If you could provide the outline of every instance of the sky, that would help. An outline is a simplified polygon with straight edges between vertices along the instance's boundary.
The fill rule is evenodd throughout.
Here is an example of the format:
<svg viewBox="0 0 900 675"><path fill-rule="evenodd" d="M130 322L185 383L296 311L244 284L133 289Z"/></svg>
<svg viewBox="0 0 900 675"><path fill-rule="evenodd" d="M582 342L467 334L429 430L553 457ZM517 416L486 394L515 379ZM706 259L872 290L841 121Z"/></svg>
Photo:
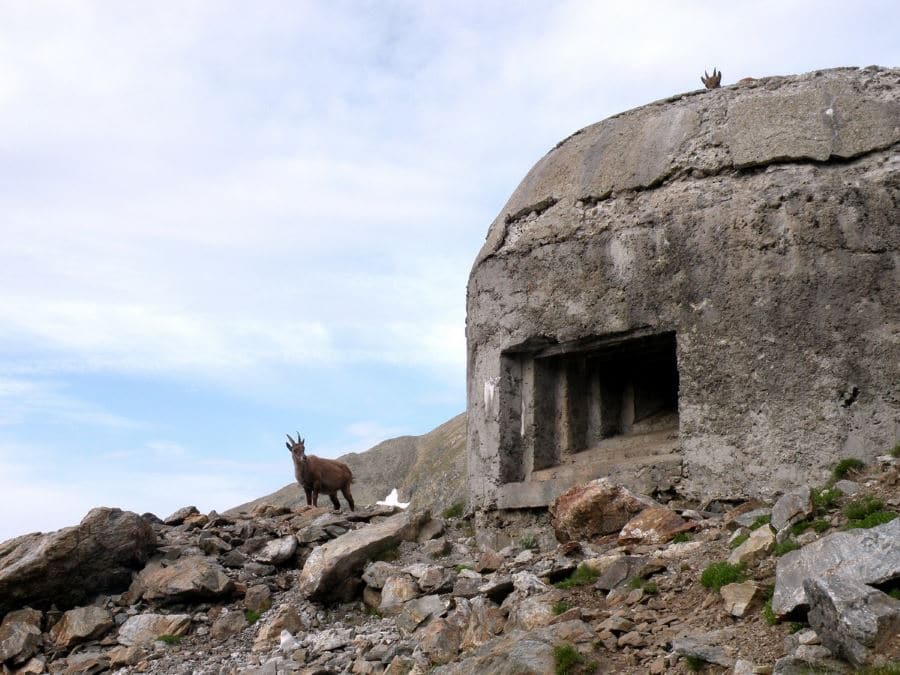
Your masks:
<svg viewBox="0 0 900 675"><path fill-rule="evenodd" d="M185 504L220 511L276 490L294 479L284 434L301 432L309 452L327 457L364 450L389 437L424 433L465 409L465 291L467 276L489 225L530 167L557 142L578 129L632 107L700 87L699 75L717 66L726 85L746 76L783 75L839 66L900 65L900 4L887 1L628 2L576 1L264 1L0 1L0 539L76 524L92 506L113 506L164 517Z"/></svg>

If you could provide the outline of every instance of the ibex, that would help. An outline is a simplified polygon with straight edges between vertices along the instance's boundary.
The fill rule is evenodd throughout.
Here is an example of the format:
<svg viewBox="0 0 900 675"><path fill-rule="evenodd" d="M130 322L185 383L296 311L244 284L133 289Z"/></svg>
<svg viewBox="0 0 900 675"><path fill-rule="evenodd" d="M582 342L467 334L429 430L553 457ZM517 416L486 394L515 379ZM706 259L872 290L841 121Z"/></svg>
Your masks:
<svg viewBox="0 0 900 675"><path fill-rule="evenodd" d="M704 69L704 76L700 79L707 89L714 89L720 87L721 77L722 73L714 68L713 73L710 77Z"/></svg>
<svg viewBox="0 0 900 675"><path fill-rule="evenodd" d="M341 509L336 493L340 491L348 503L351 510L355 510L354 501L350 491L350 485L353 481L353 476L349 467L341 462L305 454L305 440L298 434L295 442L288 433L286 445L292 455L297 483L303 488L306 495L307 505L317 506L319 494L324 493L329 496L336 510Z"/></svg>

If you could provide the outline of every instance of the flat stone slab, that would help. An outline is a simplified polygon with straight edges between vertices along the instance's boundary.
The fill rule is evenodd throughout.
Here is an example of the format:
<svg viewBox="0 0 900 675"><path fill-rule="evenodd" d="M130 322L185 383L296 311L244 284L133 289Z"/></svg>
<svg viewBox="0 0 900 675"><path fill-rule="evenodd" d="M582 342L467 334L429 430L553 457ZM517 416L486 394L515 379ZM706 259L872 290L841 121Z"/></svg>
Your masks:
<svg viewBox="0 0 900 675"><path fill-rule="evenodd" d="M340 597L345 581L359 576L367 562L385 551L395 547L402 541L415 541L421 526L431 518L428 511L408 511L388 518L383 521L349 532L314 549L308 558L300 575L299 584L300 591L307 597L314 600L326 600Z"/></svg>
<svg viewBox="0 0 900 675"><path fill-rule="evenodd" d="M820 579L831 576L866 584L879 584L900 577L900 517L888 523L868 529L853 530L831 534L796 551L791 552L778 559L776 570L776 583L772 601L772 608L777 617L785 617L795 610L805 610L809 605L804 585L805 580L811 578Z"/></svg>

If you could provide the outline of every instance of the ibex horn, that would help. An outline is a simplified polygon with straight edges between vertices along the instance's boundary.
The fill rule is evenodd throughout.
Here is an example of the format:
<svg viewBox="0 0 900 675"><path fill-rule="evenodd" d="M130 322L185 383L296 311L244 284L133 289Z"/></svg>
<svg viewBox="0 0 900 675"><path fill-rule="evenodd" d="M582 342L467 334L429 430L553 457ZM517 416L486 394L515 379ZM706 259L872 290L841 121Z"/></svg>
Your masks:
<svg viewBox="0 0 900 675"><path fill-rule="evenodd" d="M289 434L286 434L289 442L292 444L294 444L294 441Z"/></svg>

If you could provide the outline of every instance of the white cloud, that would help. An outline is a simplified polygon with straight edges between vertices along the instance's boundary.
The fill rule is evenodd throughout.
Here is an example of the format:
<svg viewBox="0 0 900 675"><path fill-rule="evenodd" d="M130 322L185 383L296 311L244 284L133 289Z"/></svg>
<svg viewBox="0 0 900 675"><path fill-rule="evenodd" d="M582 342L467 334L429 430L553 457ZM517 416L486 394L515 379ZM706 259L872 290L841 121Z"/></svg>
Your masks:
<svg viewBox="0 0 900 675"><path fill-rule="evenodd" d="M8 427L25 424L46 426L62 423L86 427L120 429L139 429L142 425L139 421L111 413L100 406L79 399L66 393L64 384L53 381L0 376L0 427Z"/></svg>

